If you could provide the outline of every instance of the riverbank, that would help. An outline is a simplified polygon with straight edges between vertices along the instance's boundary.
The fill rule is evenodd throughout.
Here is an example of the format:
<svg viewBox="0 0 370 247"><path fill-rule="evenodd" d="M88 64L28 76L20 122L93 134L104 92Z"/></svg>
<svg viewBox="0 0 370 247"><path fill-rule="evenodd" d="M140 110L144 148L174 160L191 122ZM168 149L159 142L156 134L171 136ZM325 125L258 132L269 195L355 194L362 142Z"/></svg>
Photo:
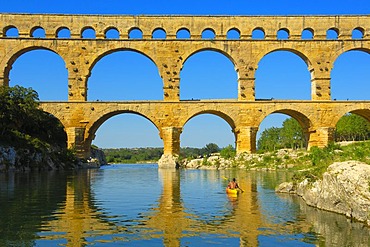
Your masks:
<svg viewBox="0 0 370 247"><path fill-rule="evenodd" d="M180 167L191 169L226 169L235 168L251 170L278 170L280 169L292 171L296 173L294 179L299 180L304 180L304 178L309 177L313 179L321 177L331 163L352 160L356 160L370 165L370 141L359 142L343 145L335 144L331 144L324 148L313 147L310 151L300 149L296 150L290 149L282 149L271 152L267 152L259 154L248 154L244 153L230 158L224 158L218 154L207 157L195 159L183 159L179 161Z"/></svg>
<svg viewBox="0 0 370 247"><path fill-rule="evenodd" d="M73 152L67 149L54 146L51 146L47 149L32 149L28 147L24 147L0 146L0 172L4 172L12 170L15 171L47 170L66 170L82 168L96 168L107 164L104 152L100 149L91 147L91 156L86 160L77 159Z"/></svg>
<svg viewBox="0 0 370 247"><path fill-rule="evenodd" d="M286 181L277 187L276 191L300 195L308 205L321 209L346 215L348 217L365 223L370 226L370 141L357 143L347 143L344 145L332 144L323 149L313 148L309 151L284 149L273 152L261 154L242 154L230 159L225 159L217 155L201 159L183 160L180 166L190 169L226 169L235 168L251 170L271 171L276 170L284 170L291 171L293 175L290 181Z"/></svg>
<svg viewBox="0 0 370 247"><path fill-rule="evenodd" d="M327 170L320 179L313 181L307 178L300 182L285 182L281 184L276 188L276 192L281 193L286 193L295 194L303 198L303 200L309 205L321 209L346 215L348 217L365 223L370 226L370 167L368 164L357 161L348 161L344 162L336 162L329 166Z"/></svg>

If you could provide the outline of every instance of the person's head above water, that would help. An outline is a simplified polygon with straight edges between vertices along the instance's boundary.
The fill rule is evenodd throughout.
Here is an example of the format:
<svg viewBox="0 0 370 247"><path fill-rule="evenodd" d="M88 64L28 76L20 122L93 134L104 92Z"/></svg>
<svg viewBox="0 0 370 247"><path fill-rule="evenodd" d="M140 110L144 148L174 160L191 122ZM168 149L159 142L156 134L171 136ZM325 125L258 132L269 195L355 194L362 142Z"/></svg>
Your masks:
<svg viewBox="0 0 370 247"><path fill-rule="evenodd" d="M233 181L236 182L236 180L237 179L233 178Z"/></svg>

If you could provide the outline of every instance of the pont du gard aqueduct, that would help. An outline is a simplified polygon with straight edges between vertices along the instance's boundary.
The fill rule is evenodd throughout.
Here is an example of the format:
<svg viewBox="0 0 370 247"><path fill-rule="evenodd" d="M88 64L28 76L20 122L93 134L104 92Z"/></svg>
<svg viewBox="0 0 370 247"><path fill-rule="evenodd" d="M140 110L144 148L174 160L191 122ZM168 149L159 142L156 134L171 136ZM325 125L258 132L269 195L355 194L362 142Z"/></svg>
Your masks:
<svg viewBox="0 0 370 247"><path fill-rule="evenodd" d="M175 157L179 154L181 129L192 117L205 113L217 115L229 124L234 133L237 153L253 153L256 149L256 135L259 125L266 116L273 113L283 113L295 118L305 131L308 148L314 146L323 147L333 140L333 134L337 121L348 112L360 115L370 121L370 101L336 101L331 98L331 72L335 59L346 51L357 50L370 52L370 16L144 16L21 14L0 14L0 86L9 86L9 74L13 64L23 53L38 49L45 49L56 53L64 60L68 73L68 101L60 102L41 102L41 108L57 117L65 127L69 147L75 147L80 157L88 157L90 150L90 146L97 130L106 120L115 115L125 113L133 113L143 116L155 125L164 144L164 156ZM87 82L93 67L103 57L114 52L126 50L135 51L144 55L154 62L163 81L163 100L151 101L129 101L105 102L87 101L88 86ZM181 81L180 72L186 60L194 54L205 50L211 50L223 54L234 64L238 80L238 98L233 100L180 100ZM255 74L259 61L267 54L279 50L292 52L300 57L306 64L311 76L311 100L259 100L255 98ZM95 33L95 38L84 38L83 31L90 29ZM263 39L254 39L252 34L256 30L263 32ZM206 30L212 32L214 36L209 39L202 38L202 33ZM111 30L115 30L119 35L113 39L105 35ZM166 34L161 38L154 38L152 34L159 30ZM288 34L286 39L279 39L277 34L281 30ZM227 36L230 31L237 32L239 37L231 39ZM309 39L302 39L302 32L308 32L313 36ZM130 37L133 31L140 31L141 38ZM351 36L353 31L361 32L361 37L355 39ZM42 29L45 36L39 37L34 35L35 31ZM328 30L337 33L335 38L327 38ZM68 37L60 38L60 31L68 31ZM187 38L179 37L179 32L186 32ZM10 30L16 31L17 35L9 35Z"/></svg>

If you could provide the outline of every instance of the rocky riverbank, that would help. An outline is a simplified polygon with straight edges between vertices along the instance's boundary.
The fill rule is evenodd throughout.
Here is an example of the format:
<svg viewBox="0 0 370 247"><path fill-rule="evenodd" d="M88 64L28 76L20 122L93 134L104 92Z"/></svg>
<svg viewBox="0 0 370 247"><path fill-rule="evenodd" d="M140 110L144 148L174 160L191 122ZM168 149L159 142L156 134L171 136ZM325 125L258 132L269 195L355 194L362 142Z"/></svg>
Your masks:
<svg viewBox="0 0 370 247"><path fill-rule="evenodd" d="M244 153L231 158L223 158L218 154L214 154L208 157L199 158L195 159L184 159L179 161L180 167L190 169L226 169L235 168L253 170L265 170L288 169L294 167L297 163L298 159L306 156L310 153L300 150L282 149L272 153L256 154L250 154Z"/></svg>
<svg viewBox="0 0 370 247"><path fill-rule="evenodd" d="M56 147L44 152L25 148L17 148L6 146L0 146L0 172L12 170L17 171L44 170L59 170L83 168L99 167L107 164L104 153L101 149L91 148L91 157L85 161L76 159L76 158L72 153L67 150L61 150Z"/></svg>
<svg viewBox="0 0 370 247"><path fill-rule="evenodd" d="M345 162L336 162L329 166L327 170L323 175L323 178L313 181L306 179L299 183L287 182L281 184L276 188L276 192L281 193L287 193L296 194L302 197L305 202L309 205L317 208L338 213L343 214L350 218L363 222L370 226L370 165L356 161L347 161Z"/></svg>

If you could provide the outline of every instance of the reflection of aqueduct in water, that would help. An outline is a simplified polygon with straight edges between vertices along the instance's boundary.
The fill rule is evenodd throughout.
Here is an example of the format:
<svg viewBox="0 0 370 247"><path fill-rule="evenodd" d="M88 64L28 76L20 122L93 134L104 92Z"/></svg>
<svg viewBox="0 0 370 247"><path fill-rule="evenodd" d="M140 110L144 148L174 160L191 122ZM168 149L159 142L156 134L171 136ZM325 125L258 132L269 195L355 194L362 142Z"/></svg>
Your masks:
<svg viewBox="0 0 370 247"><path fill-rule="evenodd" d="M42 240L64 240L66 246L85 246L91 244L102 236L106 236L103 241L128 241L130 234L140 233L136 238L154 239L163 238L163 246L169 247L176 246L183 246L182 241L189 237L204 234L228 236L233 235L239 242L241 246L258 246L258 237L261 232L259 228L263 226L267 227L269 223L263 223L263 217L258 209L258 200L253 192L256 183L250 178L240 180L245 191L243 195L239 196L237 205L214 218L210 217L206 220L199 219L199 215L185 212L181 191L179 170L169 169L159 169L158 172L162 181L162 191L156 207L151 209L150 213L137 219L140 224L127 223L119 223L104 213L104 208L100 208L94 205L94 196L91 190L91 181L94 176L95 170L88 170L67 183L66 200L56 213L57 216L51 219L45 219L43 225L51 232L42 237ZM213 205L209 205L211 211Z"/></svg>
<svg viewBox="0 0 370 247"><path fill-rule="evenodd" d="M3 71L0 75L0 85L9 85L9 73L15 60L24 53L36 49L46 49L59 54L65 61L68 72L68 102L42 102L41 107L56 116L63 124L67 133L69 146L75 146L82 157L88 155L91 143L99 126L112 116L123 113L134 113L144 116L156 126L164 143L164 154L171 156L179 153L181 131L186 122L196 115L207 113L214 114L224 119L231 127L235 136L237 153L254 152L256 148L256 133L259 125L266 116L273 113L284 113L298 120L306 134L309 147L316 146L323 147L333 139L333 131L337 122L344 114L351 112L362 116L370 121L370 101L331 101L330 72L337 57L346 51L355 50L370 52L369 16L297 16L293 17L273 16L266 17L250 16L112 16L2 14L0 18L0 67ZM111 53L124 50L135 51L145 55L155 63L163 81L163 101L87 102L87 81L94 65L103 57ZM192 55L203 50L212 50L222 53L232 61L238 74L238 100L220 100L180 101L180 72L185 61ZM304 60L311 74L311 100L299 101L255 100L255 73L258 63L265 55L278 50L292 51ZM252 34L256 29L264 33L264 39L258 40L252 38ZM206 30L214 34L213 39L203 40L201 33ZM119 34L116 39L107 39L106 34L113 29ZM87 30L94 31L95 38L83 38L83 33ZM311 33L312 39L304 41L301 37L302 31ZM35 30L43 30L46 37L38 38L34 37ZM325 39L328 29L338 36L331 40ZM286 40L278 40L277 32L285 32L288 36ZM140 32L142 36L136 40L129 36L132 31ZM57 38L61 30L69 33L69 38ZM163 38L153 39L152 34L162 30ZM354 30L362 34L361 39L351 39ZM237 32L237 38L227 39L229 31ZM181 32L188 33L188 38L180 38L176 35ZM17 31L17 37L10 37L9 31Z"/></svg>

